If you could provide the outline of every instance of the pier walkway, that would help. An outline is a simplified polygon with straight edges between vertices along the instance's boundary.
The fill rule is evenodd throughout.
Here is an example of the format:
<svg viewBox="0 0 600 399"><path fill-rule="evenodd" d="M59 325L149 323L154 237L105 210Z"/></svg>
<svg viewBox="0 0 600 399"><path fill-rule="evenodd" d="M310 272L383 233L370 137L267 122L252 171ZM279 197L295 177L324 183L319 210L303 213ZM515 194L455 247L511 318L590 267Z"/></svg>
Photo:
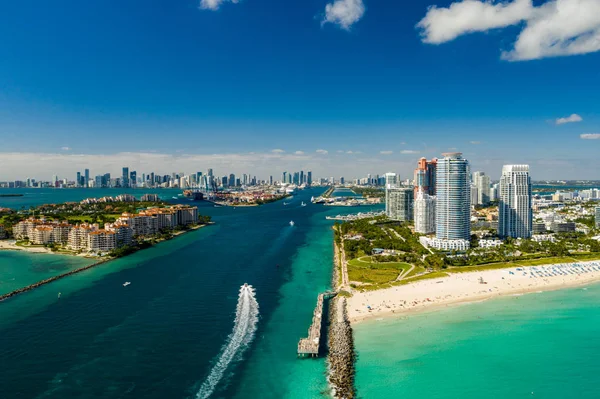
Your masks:
<svg viewBox="0 0 600 399"><path fill-rule="evenodd" d="M312 357L318 357L321 339L321 334L323 315L323 311L324 299L334 296L338 293L332 291L326 292L318 295L317 303L313 313L312 322L308 330L308 337L300 339L298 346L298 356L303 357L307 356Z"/></svg>

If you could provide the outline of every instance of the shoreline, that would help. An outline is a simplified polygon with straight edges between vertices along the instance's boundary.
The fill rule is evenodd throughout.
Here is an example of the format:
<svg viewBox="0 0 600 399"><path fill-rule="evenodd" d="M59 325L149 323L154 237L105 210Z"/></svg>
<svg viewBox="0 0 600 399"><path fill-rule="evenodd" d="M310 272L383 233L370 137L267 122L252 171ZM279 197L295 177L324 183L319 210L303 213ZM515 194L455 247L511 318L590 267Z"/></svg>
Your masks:
<svg viewBox="0 0 600 399"><path fill-rule="evenodd" d="M23 293L33 290L39 287L92 268L117 259L123 258L148 248L141 248L122 257L96 257L100 260L89 265L78 268L28 285L4 294L0 295L0 302ZM211 223L194 226L187 230L179 231L173 234L173 237L163 240L158 241L157 244L172 240L188 232L198 230L203 227L213 224L215 223ZM52 252L50 249L42 247L41 249L45 249L50 252L32 252L35 253L46 253L63 255L68 256L80 256L82 255L69 254L65 254L58 252ZM16 250L22 250L18 246ZM7 251L11 249L3 249Z"/></svg>
<svg viewBox="0 0 600 399"><path fill-rule="evenodd" d="M538 266L518 267L506 269L451 274L450 276L420 281L410 284L369 292L356 292L348 300L347 304L350 321L353 325L372 319L400 317L405 315L428 311L435 311L454 306L485 301L496 298L572 288L600 282L600 261L581 262L550 265L542 267ZM574 263L590 268L590 272L569 274L546 277L531 277L538 270L577 270ZM480 284L480 277L488 284ZM599 270L591 270L592 265Z"/></svg>

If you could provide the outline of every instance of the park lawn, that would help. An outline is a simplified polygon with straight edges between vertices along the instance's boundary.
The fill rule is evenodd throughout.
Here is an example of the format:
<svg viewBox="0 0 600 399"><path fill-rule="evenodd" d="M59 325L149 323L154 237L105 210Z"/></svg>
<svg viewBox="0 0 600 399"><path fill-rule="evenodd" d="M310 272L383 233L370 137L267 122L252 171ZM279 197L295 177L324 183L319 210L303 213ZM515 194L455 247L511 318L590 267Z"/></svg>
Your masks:
<svg viewBox="0 0 600 399"><path fill-rule="evenodd" d="M410 269L411 265L403 262L386 262L380 263L370 262L372 257L363 257L362 261L358 259L353 259L348 262L348 277L350 281L373 284L381 284L396 280L399 275L409 269Z"/></svg>
<svg viewBox="0 0 600 399"><path fill-rule="evenodd" d="M447 277L449 276L449 274L445 272L434 272L426 274L406 279L391 283L391 285L395 286L402 285L410 284L416 282L424 280L431 279Z"/></svg>
<svg viewBox="0 0 600 399"><path fill-rule="evenodd" d="M587 253L583 254L573 254L572 257L577 260L581 261L592 260L600 260L600 253Z"/></svg>

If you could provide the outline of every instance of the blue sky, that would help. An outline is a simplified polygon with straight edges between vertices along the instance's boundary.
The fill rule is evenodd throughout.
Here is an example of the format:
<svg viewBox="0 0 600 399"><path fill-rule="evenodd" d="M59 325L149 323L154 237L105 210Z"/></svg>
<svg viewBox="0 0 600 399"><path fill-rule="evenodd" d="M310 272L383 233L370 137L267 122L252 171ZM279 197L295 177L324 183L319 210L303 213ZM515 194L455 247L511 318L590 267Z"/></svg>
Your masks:
<svg viewBox="0 0 600 399"><path fill-rule="evenodd" d="M59 0L52 2L5 2L0 7L0 94L0 180L31 176L48 179L53 173L71 178L74 170L90 167L93 173L116 172L122 164L160 172L204 170L212 166L219 173L249 173L279 176L282 170L311 169L318 175L357 176L395 171L406 177L420 156L433 157L453 147L465 153L475 167L497 177L503 163L531 163L533 178L600 178L596 172L600 139L582 139L581 134L600 134L599 96L600 78L600 1L596 0L571 0L498 2L422 0L407 2L372 0L242 0L238 2L214 0L81 1ZM557 119L576 114L571 123L556 124Z"/></svg>

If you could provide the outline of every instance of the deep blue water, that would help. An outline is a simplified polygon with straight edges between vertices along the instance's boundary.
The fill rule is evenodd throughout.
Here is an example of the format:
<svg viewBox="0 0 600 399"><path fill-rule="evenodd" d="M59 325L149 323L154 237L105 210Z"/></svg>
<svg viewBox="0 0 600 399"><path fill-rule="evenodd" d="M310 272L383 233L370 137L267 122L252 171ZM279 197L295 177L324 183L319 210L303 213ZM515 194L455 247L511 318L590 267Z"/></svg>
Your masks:
<svg viewBox="0 0 600 399"><path fill-rule="evenodd" d="M260 312L255 339L248 345L243 345L217 385L212 398L310 398L322 396L327 387L324 379L325 365L322 359L302 361L296 359L296 341L305 335L310 322L317 293L330 287L332 259L332 225L324 216L345 210L310 204L304 208L299 204L322 191L314 189L301 192L285 206L280 202L252 208L216 208L199 202L200 213L212 215L216 224L68 278L0 303L0 358L3 364L0 380L1 398L195 398L198 390L219 358L222 348L232 330L240 285L246 282L254 285ZM122 285L126 280L132 283L126 288ZM60 201L78 199L61 197ZM72 190L55 190L61 194Z"/></svg>

